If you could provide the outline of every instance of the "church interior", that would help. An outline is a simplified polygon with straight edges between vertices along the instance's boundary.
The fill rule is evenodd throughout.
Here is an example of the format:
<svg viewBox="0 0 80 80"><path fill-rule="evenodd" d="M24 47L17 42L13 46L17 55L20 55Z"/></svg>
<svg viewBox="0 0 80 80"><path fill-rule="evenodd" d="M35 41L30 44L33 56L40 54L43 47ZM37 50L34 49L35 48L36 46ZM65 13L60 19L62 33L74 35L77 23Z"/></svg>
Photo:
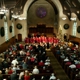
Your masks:
<svg viewBox="0 0 80 80"><path fill-rule="evenodd" d="M80 0L36 0L0 0L0 67L0 76L1 74L0 80L75 80L80 80ZM11 67L12 69L17 66L17 64L20 68L20 70L16 70L17 75L17 79L15 77L11 77L14 72L14 69L13 72L11 74L7 73L8 74L5 73L6 69L7 68ZM46 62L47 58L49 60L48 63L49 65L51 61L51 66L44 70L40 65L36 64L42 60L43 60L44 64L45 67L47 63ZM40 73L38 74L34 74L32 73L32 69L34 65L37 65L39 69ZM24 70L23 67L21 63L22 61L27 64L28 63L29 67ZM16 59L20 59L19 58L23 59L20 61L18 61L18 65L16 62L16 66L12 63L11 62ZM35 58L35 60L34 62L30 62L30 65L29 65L28 60L28 58L33 59L31 58ZM24 72L24 76L23 76L19 79L19 75L22 71ZM25 79L25 74L28 75L28 78L30 79ZM10 58L10 62L6 61ZM8 66L5 66L5 61L7 65L8 63ZM44 59L42 55L46 54L44 57ZM52 77L49 76L54 76L54 78ZM27 73L29 72L30 74L30 75ZM36 55L36 59L35 57ZM36 60L37 58L37 62ZM31 65L32 63L32 67ZM28 69L29 68L29 71L28 70ZM60 71L61 69L61 73Z"/></svg>

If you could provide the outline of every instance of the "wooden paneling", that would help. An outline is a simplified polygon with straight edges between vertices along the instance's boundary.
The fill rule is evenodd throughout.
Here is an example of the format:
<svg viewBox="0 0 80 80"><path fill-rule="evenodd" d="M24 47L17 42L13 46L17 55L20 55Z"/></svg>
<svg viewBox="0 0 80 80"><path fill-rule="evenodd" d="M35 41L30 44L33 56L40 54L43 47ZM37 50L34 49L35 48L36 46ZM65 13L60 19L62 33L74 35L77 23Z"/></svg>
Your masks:
<svg viewBox="0 0 80 80"><path fill-rule="evenodd" d="M6 42L1 45L0 46L0 53L3 52L7 49L8 49L9 46L15 43L16 38L14 37L13 37L8 41Z"/></svg>
<svg viewBox="0 0 80 80"><path fill-rule="evenodd" d="M80 45L80 38L70 35L69 37L69 41L76 43L79 43Z"/></svg>
<svg viewBox="0 0 80 80"><path fill-rule="evenodd" d="M37 25L37 27L30 27L29 29L29 33L37 33L35 32L44 33L54 33L54 28L52 27L46 27L46 25L42 24L41 25Z"/></svg>

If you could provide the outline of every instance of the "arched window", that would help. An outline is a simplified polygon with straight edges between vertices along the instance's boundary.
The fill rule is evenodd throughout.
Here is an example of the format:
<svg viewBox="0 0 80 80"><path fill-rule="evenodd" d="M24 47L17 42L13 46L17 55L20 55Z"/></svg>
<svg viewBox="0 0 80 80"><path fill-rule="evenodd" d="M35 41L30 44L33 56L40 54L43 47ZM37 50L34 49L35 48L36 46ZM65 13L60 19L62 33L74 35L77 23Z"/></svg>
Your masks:
<svg viewBox="0 0 80 80"><path fill-rule="evenodd" d="M73 28L72 35L75 36L76 36L76 32L77 22L75 20L73 24Z"/></svg>
<svg viewBox="0 0 80 80"><path fill-rule="evenodd" d="M13 31L15 31L14 28L14 23L12 18L12 36L14 37L15 36L15 32Z"/></svg>
<svg viewBox="0 0 80 80"><path fill-rule="evenodd" d="M5 36L5 41L8 41L9 40L8 31L9 31L8 28L7 22L7 18L8 17L4 16L4 24Z"/></svg>

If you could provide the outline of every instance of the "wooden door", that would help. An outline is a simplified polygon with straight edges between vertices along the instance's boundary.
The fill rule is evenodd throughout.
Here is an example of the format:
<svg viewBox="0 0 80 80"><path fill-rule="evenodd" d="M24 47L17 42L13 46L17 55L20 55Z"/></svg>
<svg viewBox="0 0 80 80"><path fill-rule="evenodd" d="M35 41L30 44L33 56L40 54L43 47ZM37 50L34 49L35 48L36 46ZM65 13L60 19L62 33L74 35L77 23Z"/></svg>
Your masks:
<svg viewBox="0 0 80 80"><path fill-rule="evenodd" d="M18 41L21 42L22 40L22 34L18 34Z"/></svg>

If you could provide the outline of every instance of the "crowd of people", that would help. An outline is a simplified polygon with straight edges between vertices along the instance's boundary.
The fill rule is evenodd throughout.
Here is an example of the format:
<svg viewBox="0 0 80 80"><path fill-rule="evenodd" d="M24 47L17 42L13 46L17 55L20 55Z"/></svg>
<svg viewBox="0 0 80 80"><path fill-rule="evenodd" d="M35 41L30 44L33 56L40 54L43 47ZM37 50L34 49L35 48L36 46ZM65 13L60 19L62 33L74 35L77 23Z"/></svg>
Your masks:
<svg viewBox="0 0 80 80"><path fill-rule="evenodd" d="M71 80L75 79L73 80L79 80L80 78L79 74L80 76L80 49L78 44L76 44L69 42L64 42L62 43L61 43L57 45L56 45L52 48L53 52L62 66L63 68L69 76ZM71 71L73 72L70 72ZM77 76L76 77L76 75L77 75Z"/></svg>
<svg viewBox="0 0 80 80"><path fill-rule="evenodd" d="M51 69L52 67L50 62L50 58L46 55L45 45L43 43L37 44L20 44L16 43L18 44L11 45L7 50L2 53L0 53L0 80L35 80L37 79L33 76L32 75L44 73L50 73L49 77L47 74L46 76L42 75L40 80L47 80L48 77L48 80L55 80L56 78L56 77L53 72L53 69ZM4 75L5 74L10 76L6 78L5 79ZM19 73L17 72L20 71Z"/></svg>

